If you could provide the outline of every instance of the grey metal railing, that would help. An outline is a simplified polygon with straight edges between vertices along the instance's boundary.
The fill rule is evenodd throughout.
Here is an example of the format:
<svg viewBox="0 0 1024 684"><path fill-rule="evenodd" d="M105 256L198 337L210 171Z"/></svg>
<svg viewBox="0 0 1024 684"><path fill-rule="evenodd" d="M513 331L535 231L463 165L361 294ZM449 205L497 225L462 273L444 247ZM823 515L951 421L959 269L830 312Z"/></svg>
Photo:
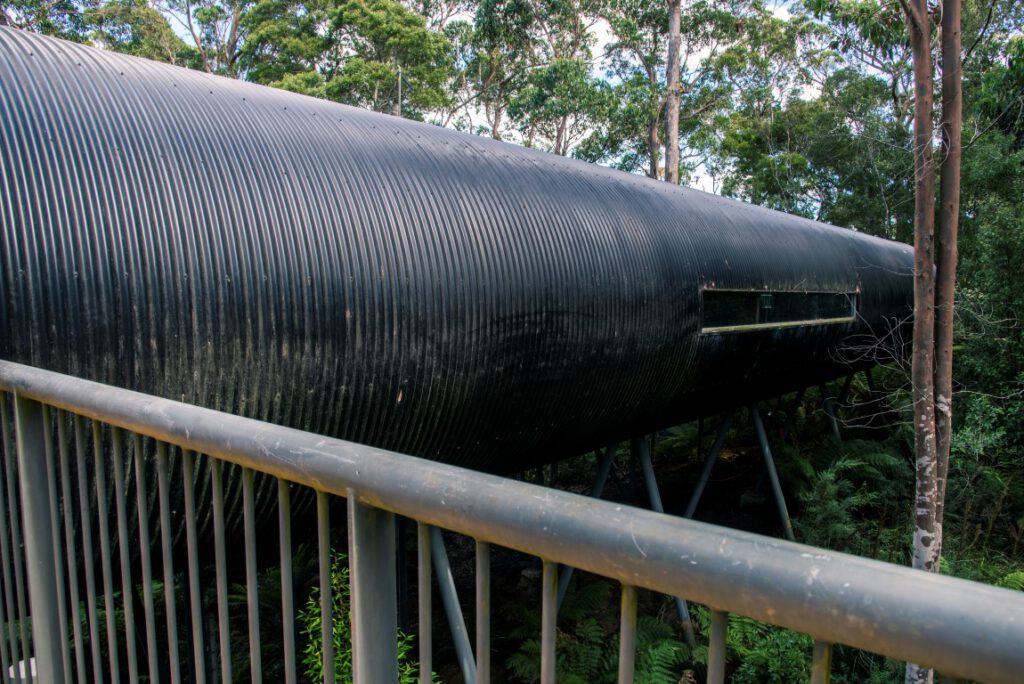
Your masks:
<svg viewBox="0 0 1024 684"><path fill-rule="evenodd" d="M0 362L0 394L4 458L0 504L7 520L1 527L0 658L4 672L21 681L19 665L33 657L39 681L232 680L231 633L226 572L230 548L243 547L250 678L259 682L262 674L256 539L261 506L271 497L277 512L284 681L296 682L295 607L292 583L292 517L294 501L315 499L325 682L333 673L330 554L332 496L347 499L354 681L393 683L397 680L395 514L418 522L419 652L422 682L431 681L431 528L444 528L476 539L476 681L490 680L490 547L502 546L542 558L541 682L555 682L557 564L567 564L622 583L619 681L632 682L638 586L711 607L708 682L724 681L727 614L733 612L814 636L812 682L828 681L831 644L840 643L933 667L946 675L990 682L1018 682L1024 672L1024 594L659 514L246 419L7 362ZM199 564L207 564L200 532L212 526L217 628L209 628L202 604ZM177 585L174 548L184 527L187 581ZM179 625L175 591L189 593L186 625ZM225 532L236 528L239 515L232 505L241 489L241 540ZM161 560L162 575L154 567L150 533ZM163 620L159 620L157 592L164 594ZM95 576L96 540L99 544L100 578Z"/></svg>

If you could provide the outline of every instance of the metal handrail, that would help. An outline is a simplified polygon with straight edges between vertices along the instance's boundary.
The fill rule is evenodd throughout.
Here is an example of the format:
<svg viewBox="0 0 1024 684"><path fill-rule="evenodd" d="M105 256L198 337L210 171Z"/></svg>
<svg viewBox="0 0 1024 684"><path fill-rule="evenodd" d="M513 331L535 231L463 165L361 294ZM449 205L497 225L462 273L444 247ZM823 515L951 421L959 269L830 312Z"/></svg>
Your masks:
<svg viewBox="0 0 1024 684"><path fill-rule="evenodd" d="M1024 672L1024 594L949 577L646 511L278 426L0 360L0 390L251 469L346 498L368 509L390 512L542 558L547 564L564 563L634 586L646 588L805 633L824 643L840 643L935 668L946 675L992 682L1015 682Z"/></svg>

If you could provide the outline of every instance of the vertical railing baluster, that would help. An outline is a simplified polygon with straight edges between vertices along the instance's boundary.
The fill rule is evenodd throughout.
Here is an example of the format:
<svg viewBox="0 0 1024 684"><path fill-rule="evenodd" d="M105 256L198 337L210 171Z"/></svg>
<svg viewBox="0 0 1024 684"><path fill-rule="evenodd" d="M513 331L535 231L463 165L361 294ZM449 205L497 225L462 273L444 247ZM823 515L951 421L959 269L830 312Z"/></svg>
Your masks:
<svg viewBox="0 0 1024 684"><path fill-rule="evenodd" d="M112 681L120 681L119 666L119 642L116 629L113 577L111 559L109 520L109 501L106 486L106 471L103 447L102 424L93 420L92 427L94 467L95 474L96 506L99 531L102 580L104 591L103 595L106 621L106 632L108 644L108 663L110 668Z"/></svg>
<svg viewBox="0 0 1024 684"><path fill-rule="evenodd" d="M485 542L476 541L476 650L477 684L488 684L490 680L490 626L491 616L490 593L490 545Z"/></svg>
<svg viewBox="0 0 1024 684"><path fill-rule="evenodd" d="M556 684L556 630L557 608L557 585L558 565L544 559L542 574L542 622L541 645L541 684Z"/></svg>
<svg viewBox="0 0 1024 684"><path fill-rule="evenodd" d="M329 499L328 494L317 491L317 500L319 578L321 613L322 662L324 684L332 684L335 680L334 654L333 643L333 612L331 578L332 569L331 565Z"/></svg>
<svg viewBox="0 0 1024 684"><path fill-rule="evenodd" d="M165 604L167 630L169 667L172 684L181 684L177 628L176 603L174 581L169 483L168 445L163 442L157 442L157 468L163 574L164 583L163 587Z"/></svg>
<svg viewBox="0 0 1024 684"><path fill-rule="evenodd" d="M25 563L28 570L34 662L39 679L47 683L61 684L66 679L61 652L65 639L64 626L59 620L54 549L54 522L51 516L49 480L46 456L48 438L44 426L44 407L36 401L14 396L19 486L23 504L25 540Z"/></svg>
<svg viewBox="0 0 1024 684"><path fill-rule="evenodd" d="M15 473L16 450L11 450L5 462L8 514L11 536L11 559L13 568L15 593L20 639L20 651L24 669L24 679L29 682L33 679L29 665L31 657L31 644L29 636L29 617L25 593L24 560L22 555L21 522L19 502L17 491L17 477ZM6 415L10 409L5 394L0 393L0 410ZM10 427L5 423L4 427L8 432L3 437L5 444L10 444Z"/></svg>
<svg viewBox="0 0 1024 684"><path fill-rule="evenodd" d="M347 498L348 514L353 670L355 684L368 684L380 682L394 682L398 680L397 629L397 586L395 556L395 514L359 502L355 493L349 489Z"/></svg>
<svg viewBox="0 0 1024 684"><path fill-rule="evenodd" d="M634 680L637 619L637 590L635 586L623 584L621 590L620 613L620 634L619 657L618 680L619 684L631 684Z"/></svg>
<svg viewBox="0 0 1024 684"><path fill-rule="evenodd" d="M149 677L151 681L158 682L160 677L155 618L155 608L153 592L149 506L146 489L146 476L144 444L142 435L136 432L133 436L133 452L135 472L139 546L143 588L144 611Z"/></svg>
<svg viewBox="0 0 1024 684"><path fill-rule="evenodd" d="M72 676L72 671L70 645L67 638L68 610L64 569L63 548L60 527L59 500L57 490L57 469L54 455L53 438L53 426L50 409L43 407L43 432L47 479L49 510L52 530L55 583L55 596L57 603L57 609L60 643L63 671L69 680Z"/></svg>
<svg viewBox="0 0 1024 684"><path fill-rule="evenodd" d="M0 666L4 674L4 681L9 681L11 677L10 674L12 672L7 640L3 638L2 632L0 632ZM6 613L3 600L0 600L0 630L6 631L10 631L11 627L6 618Z"/></svg>
<svg viewBox="0 0 1024 684"><path fill-rule="evenodd" d="M83 535L83 560L86 582L86 609L89 628L91 657L94 681L103 682L103 662L101 657L99 616L97 610L98 602L95 573L95 556L92 535L92 514L90 508L89 486L87 481L88 475L88 462L87 441L83 419L76 415L74 419L74 427L76 447L76 467L79 498L80 523Z"/></svg>
<svg viewBox="0 0 1024 684"><path fill-rule="evenodd" d="M67 433L68 416L63 412L57 412L57 428L62 507L63 511L65 555L70 599L69 616L72 622L72 629L77 681L82 682L86 680L87 667L85 657L85 649L82 630L77 565L77 549L75 541L75 521L73 515L73 502L69 461L69 437Z"/></svg>
<svg viewBox="0 0 1024 684"><path fill-rule="evenodd" d="M2 425L2 450L3 462L1 475L5 481L0 484L0 538L0 561L3 565L2 574L6 609L5 613L8 618L7 635L15 682L21 682L21 660L27 661L28 657L24 650L25 644L18 638L19 630L14 626L18 619L13 565L18 559L18 549L11 546L11 527L15 524L6 500L11 487L9 476L8 462L13 461L16 457L11 439L12 432L11 417L5 392L0 392L0 425Z"/></svg>
<svg viewBox="0 0 1024 684"><path fill-rule="evenodd" d="M223 489L222 476L222 463L214 458L210 464L215 555L216 586L218 610L219 647L221 674L223 682L233 682L230 643L230 633L228 609L228 599Z"/></svg>
<svg viewBox="0 0 1024 684"><path fill-rule="evenodd" d="M295 617L293 590L290 485L286 480L278 479L278 493L280 556L282 611L283 648L285 675L285 684L296 684Z"/></svg>
<svg viewBox="0 0 1024 684"><path fill-rule="evenodd" d="M820 640L816 640L814 646L812 658L812 667L811 684L829 684L831 672L832 650L832 644Z"/></svg>
<svg viewBox="0 0 1024 684"><path fill-rule="evenodd" d="M196 526L194 492L194 454L189 450L182 450L182 465L186 526L186 535L190 594L191 620L193 644L193 656L195 663L195 684L205 684L206 678L202 621L201 588L199 584L198 545Z"/></svg>
<svg viewBox="0 0 1024 684"><path fill-rule="evenodd" d="M256 550L254 488L254 472L245 467L242 471L244 526L244 535L246 567L249 638L250 652L250 681L256 684L262 684L262 670L260 640L257 567Z"/></svg>
<svg viewBox="0 0 1024 684"><path fill-rule="evenodd" d="M419 632L418 636L420 675L420 684L432 684L432 609L431 550L430 527L425 523L417 522L418 587L418 618Z"/></svg>
<svg viewBox="0 0 1024 684"><path fill-rule="evenodd" d="M114 475L115 503L119 543L122 587L122 599L125 623L126 646L128 658L129 682L138 682L138 665L135 639L136 629L134 617L133 586L130 562L128 530L128 522L125 487L124 454L123 434L119 428L112 428L112 459Z"/></svg>
<svg viewBox="0 0 1024 684"><path fill-rule="evenodd" d="M712 610L710 616L710 640L707 669L707 684L723 684L725 676L726 635L728 620L728 615L725 611Z"/></svg>

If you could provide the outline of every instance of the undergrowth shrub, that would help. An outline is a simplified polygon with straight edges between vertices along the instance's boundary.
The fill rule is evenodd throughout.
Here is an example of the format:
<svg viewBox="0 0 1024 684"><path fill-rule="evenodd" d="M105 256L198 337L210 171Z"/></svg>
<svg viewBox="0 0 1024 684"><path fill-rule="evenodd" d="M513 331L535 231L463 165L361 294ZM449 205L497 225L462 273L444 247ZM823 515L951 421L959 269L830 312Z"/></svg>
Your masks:
<svg viewBox="0 0 1024 684"><path fill-rule="evenodd" d="M335 682L353 682L350 620L349 609L350 603L349 570L345 553L332 551L330 572L332 611L332 627ZM324 681L323 662L323 647L320 594L319 587L314 587L305 605L298 613L298 626L307 639L302 658L305 676L311 681ZM398 636L399 684L415 684L418 680L418 664L414 657L414 638L399 631Z"/></svg>
<svg viewBox="0 0 1024 684"><path fill-rule="evenodd" d="M619 644L619 611L610 584L598 580L582 584L567 594L560 613L556 638L556 679L561 684L600 684L616 682ZM683 673L683 665L691 658L688 647L676 638L676 630L662 619L640 614L637 621L635 675L636 684L678 684ZM540 608L520 605L511 608L513 621L517 626L509 636L520 643L518 648L506 662L509 672L521 682L539 682L541 649L538 636L541 628Z"/></svg>

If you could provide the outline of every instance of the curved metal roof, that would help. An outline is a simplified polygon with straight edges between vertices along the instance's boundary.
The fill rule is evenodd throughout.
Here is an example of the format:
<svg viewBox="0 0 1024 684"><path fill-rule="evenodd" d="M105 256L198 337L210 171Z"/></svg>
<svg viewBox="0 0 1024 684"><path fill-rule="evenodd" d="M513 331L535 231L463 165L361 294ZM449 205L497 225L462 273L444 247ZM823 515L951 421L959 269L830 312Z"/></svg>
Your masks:
<svg viewBox="0 0 1024 684"><path fill-rule="evenodd" d="M0 27L0 357L395 450L484 469L509 471L666 425L732 401L739 402L838 374L835 352L852 334L883 338L909 312L911 252L908 247L723 198L442 128ZM859 292L859 321L725 335L701 334L701 293L704 288L774 291Z"/></svg>

